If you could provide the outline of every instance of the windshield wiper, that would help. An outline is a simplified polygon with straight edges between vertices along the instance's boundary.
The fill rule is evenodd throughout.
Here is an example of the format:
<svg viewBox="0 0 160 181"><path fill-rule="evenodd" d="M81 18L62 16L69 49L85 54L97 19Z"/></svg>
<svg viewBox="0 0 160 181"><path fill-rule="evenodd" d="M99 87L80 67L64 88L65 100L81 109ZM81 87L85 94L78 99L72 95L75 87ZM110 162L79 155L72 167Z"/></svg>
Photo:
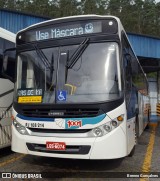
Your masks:
<svg viewBox="0 0 160 181"><path fill-rule="evenodd" d="M54 70L54 56L52 52L51 62L50 73L50 79L52 83L52 79Z"/></svg>
<svg viewBox="0 0 160 181"><path fill-rule="evenodd" d="M35 49L37 54L43 63L46 68L51 68L51 63L50 63L45 55L42 50L38 48L38 46L34 44L33 46Z"/></svg>
<svg viewBox="0 0 160 181"><path fill-rule="evenodd" d="M67 68L70 69L73 67L79 58L83 53L88 46L88 44L89 38L86 38L79 46L74 53L70 59L67 64Z"/></svg>

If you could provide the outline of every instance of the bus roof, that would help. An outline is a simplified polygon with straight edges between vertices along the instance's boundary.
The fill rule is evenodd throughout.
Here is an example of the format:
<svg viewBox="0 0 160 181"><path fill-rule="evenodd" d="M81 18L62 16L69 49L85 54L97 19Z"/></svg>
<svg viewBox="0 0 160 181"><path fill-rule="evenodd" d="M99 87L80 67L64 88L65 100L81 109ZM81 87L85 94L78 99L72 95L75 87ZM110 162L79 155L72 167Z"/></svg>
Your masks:
<svg viewBox="0 0 160 181"><path fill-rule="evenodd" d="M17 35L7 30L0 27L0 37L6 39L7 40L15 43L16 36Z"/></svg>
<svg viewBox="0 0 160 181"><path fill-rule="evenodd" d="M27 27L27 28L20 30L17 34L26 30L32 28L36 27L38 25L42 25L46 23L59 21L60 20L74 19L79 18L91 17L95 18L93 17L98 18L113 18L117 20L117 22L121 24L120 19L118 17L109 15L99 15L93 14L89 14L87 15L82 15L70 16L59 18L49 20L37 23Z"/></svg>

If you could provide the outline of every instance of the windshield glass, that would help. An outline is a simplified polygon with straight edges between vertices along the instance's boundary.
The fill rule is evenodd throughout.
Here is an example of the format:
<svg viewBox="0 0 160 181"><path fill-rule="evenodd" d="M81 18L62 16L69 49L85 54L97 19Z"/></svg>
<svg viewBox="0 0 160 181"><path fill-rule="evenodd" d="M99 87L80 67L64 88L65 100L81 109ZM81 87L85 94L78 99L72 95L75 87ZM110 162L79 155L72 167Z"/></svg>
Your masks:
<svg viewBox="0 0 160 181"><path fill-rule="evenodd" d="M107 101L119 98L121 92L119 60L118 44L113 42L107 42L103 43L97 43L89 44L85 50L79 58L75 61L73 66L70 68L67 67L67 64L79 45L66 46L54 48L41 49L42 52L46 57L46 61L38 54L36 50L29 51L20 53L18 56L18 62L17 81L16 85L17 89L15 96L16 101L23 97L23 103L31 103L36 101L36 96L40 96L39 101L36 102L44 103L85 103L98 102L103 101ZM26 98L27 95L30 98Z"/></svg>

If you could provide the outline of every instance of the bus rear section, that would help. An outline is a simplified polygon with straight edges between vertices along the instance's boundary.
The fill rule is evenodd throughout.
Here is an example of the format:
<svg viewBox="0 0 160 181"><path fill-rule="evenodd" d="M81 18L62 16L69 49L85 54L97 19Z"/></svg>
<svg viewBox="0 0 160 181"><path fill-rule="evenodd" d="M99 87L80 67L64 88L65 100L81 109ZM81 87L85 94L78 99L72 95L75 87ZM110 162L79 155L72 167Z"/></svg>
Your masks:
<svg viewBox="0 0 160 181"><path fill-rule="evenodd" d="M145 126L142 111L138 112L138 100L143 101L141 111L148 100L147 93L143 95L139 93L139 89L137 85L141 85L141 89L145 89L140 82L144 74L128 42L123 28L118 18L110 16L81 16L62 18L49 21L38 24L21 31L17 35L16 49L17 53L17 73L13 104L12 144L12 150L16 152L40 156L70 158L85 159L107 159L120 158L129 155L135 146L135 130L136 124L142 125L140 128L142 133ZM131 72L134 73L133 82ZM139 99L139 97L146 97L146 99ZM125 37L123 42L122 34ZM142 119L137 120L137 116Z"/></svg>
<svg viewBox="0 0 160 181"><path fill-rule="evenodd" d="M3 148L7 146L10 146L11 142L11 117L12 113L11 109L13 100L13 94L14 86L13 82L12 82L4 77L1 73L0 75L0 148ZM3 53L4 51L9 48L14 48L15 46L15 39L16 35L4 29L0 28L0 57L1 63L2 65ZM13 71L15 71L14 69Z"/></svg>

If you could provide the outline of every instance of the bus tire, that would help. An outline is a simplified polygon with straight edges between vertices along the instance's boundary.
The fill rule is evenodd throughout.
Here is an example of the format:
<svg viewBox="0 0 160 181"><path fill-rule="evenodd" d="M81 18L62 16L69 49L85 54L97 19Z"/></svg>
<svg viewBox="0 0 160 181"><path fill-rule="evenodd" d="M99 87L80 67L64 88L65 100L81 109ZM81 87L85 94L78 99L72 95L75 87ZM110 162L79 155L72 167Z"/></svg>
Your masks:
<svg viewBox="0 0 160 181"><path fill-rule="evenodd" d="M149 127L150 117L150 112L148 110L148 123L146 127L145 126L145 130L147 130L151 127Z"/></svg>
<svg viewBox="0 0 160 181"><path fill-rule="evenodd" d="M128 156L131 157L134 155L135 151L135 144Z"/></svg>

